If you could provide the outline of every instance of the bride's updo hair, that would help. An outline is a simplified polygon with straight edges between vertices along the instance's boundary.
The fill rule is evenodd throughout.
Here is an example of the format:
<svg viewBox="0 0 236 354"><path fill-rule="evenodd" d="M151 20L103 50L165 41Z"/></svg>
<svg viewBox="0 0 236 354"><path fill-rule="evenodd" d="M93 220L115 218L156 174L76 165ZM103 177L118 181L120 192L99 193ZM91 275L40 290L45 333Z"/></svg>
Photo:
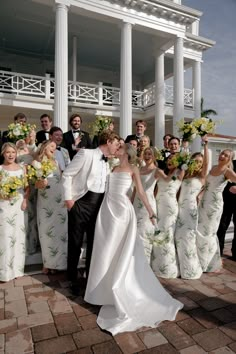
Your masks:
<svg viewBox="0 0 236 354"><path fill-rule="evenodd" d="M137 152L135 148L131 145L128 143L125 144L126 150L127 155L128 153L128 162L133 165L136 164L137 158Z"/></svg>

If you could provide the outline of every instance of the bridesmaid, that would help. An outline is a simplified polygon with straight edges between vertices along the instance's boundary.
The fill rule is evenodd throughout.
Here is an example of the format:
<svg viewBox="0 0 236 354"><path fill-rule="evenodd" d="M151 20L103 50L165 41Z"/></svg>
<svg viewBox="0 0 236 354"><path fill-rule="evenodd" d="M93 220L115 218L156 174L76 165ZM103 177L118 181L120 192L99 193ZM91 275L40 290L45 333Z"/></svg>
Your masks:
<svg viewBox="0 0 236 354"><path fill-rule="evenodd" d="M153 251L152 268L158 276L165 278L176 278L179 274L179 270L174 240L174 234L178 213L178 204L176 195L179 190L184 175L184 171L176 168L172 161L174 155L170 155L167 160L167 176L172 177L168 180L160 177L158 181L157 204L157 227L159 231L156 242L154 242Z"/></svg>
<svg viewBox="0 0 236 354"><path fill-rule="evenodd" d="M17 151L16 146L12 143L8 142L2 145L2 154L4 159L3 163L0 167L0 186L2 186L5 178L16 177L21 181L21 188L18 189L15 197L10 199L5 196L0 194L0 217L1 215L0 232L1 241L0 248L0 281L8 281L20 276L24 276L25 255L26 233L26 227L25 220L27 220L27 216L25 212L27 208L27 202L29 190L26 183L26 173L25 168L16 163Z"/></svg>
<svg viewBox="0 0 236 354"><path fill-rule="evenodd" d="M149 202L156 215L156 202L154 194L154 191L158 178L162 178L168 180L170 180L171 177L166 176L163 171L156 167L156 161L153 149L150 147L146 147L143 154L143 159L145 164L146 165L140 168L140 175L143 188L147 196ZM132 198L137 219L137 232L143 243L144 247L145 254L150 265L151 264L151 260L153 244L153 240L155 231L155 226L152 224L150 222L149 216L145 207L143 203L139 197L136 193L136 188L134 188L133 194Z"/></svg>
<svg viewBox="0 0 236 354"><path fill-rule="evenodd" d="M40 163L45 157L55 163L55 169L46 179L36 182L35 186L38 190L37 211L39 238L41 246L43 262L43 268L42 272L46 274L50 273L53 274L58 270L65 270L67 267L67 211L64 205L62 197L61 174L57 163L54 159L54 155L56 148L56 144L51 141L44 141L41 145L37 154L37 159Z"/></svg>
<svg viewBox="0 0 236 354"><path fill-rule="evenodd" d="M26 254L31 255L36 253L39 247L39 240L37 222L37 191L34 185L29 182L29 187L28 210L28 224L26 242ZM31 164L34 159L34 156L37 150L36 144L35 143L35 139L36 135L35 131L31 131L28 137L24 140L19 140L16 142L17 152L17 162L26 166Z"/></svg>
<svg viewBox="0 0 236 354"><path fill-rule="evenodd" d="M219 271L222 265L219 244L217 234L217 232L223 208L223 201L222 192L229 179L232 182L236 182L236 175L232 168L232 161L235 153L230 149L225 149L220 153L217 165L213 166L207 177L207 181L205 187L205 191L199 207L199 221L197 229L197 237L196 239L199 258L203 272L210 272Z"/></svg>
<svg viewBox="0 0 236 354"><path fill-rule="evenodd" d="M147 258L149 265L151 261L152 245L150 238L154 235L155 227L150 221L148 212L139 196L136 193L136 188L134 187L133 195L132 198L137 219L137 232L143 243L145 254ZM143 159L146 165L140 168L140 175L143 188L147 196L149 203L155 214L156 214L156 204L154 194L154 189L156 184L157 176L156 170L157 171L154 154L152 148L146 147L143 154Z"/></svg>
<svg viewBox="0 0 236 354"><path fill-rule="evenodd" d="M150 140L149 136L145 135L141 137L139 142L138 151L137 149L138 162L139 166L144 166L145 164L143 157L143 154L146 147L150 147Z"/></svg>
<svg viewBox="0 0 236 354"><path fill-rule="evenodd" d="M204 144L204 156L199 152L194 153L191 157L195 164L195 169L191 172L191 164L186 173L182 183L178 202L179 210L175 233L175 237L176 245L181 277L185 279L198 279L202 274L202 268L197 254L196 237L196 233L198 221L198 211L197 198L203 187L208 169L208 163L209 159L208 152L208 142L206 137L203 138Z"/></svg>

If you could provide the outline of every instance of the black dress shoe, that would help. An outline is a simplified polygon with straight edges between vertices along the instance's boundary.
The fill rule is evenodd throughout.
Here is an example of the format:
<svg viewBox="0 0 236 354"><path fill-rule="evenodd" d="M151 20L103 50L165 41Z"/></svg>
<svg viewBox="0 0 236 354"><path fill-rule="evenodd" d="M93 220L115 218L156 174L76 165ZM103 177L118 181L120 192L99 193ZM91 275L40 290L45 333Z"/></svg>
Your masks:
<svg viewBox="0 0 236 354"><path fill-rule="evenodd" d="M75 296L80 296L80 288L78 283L71 283L70 287L71 293Z"/></svg>

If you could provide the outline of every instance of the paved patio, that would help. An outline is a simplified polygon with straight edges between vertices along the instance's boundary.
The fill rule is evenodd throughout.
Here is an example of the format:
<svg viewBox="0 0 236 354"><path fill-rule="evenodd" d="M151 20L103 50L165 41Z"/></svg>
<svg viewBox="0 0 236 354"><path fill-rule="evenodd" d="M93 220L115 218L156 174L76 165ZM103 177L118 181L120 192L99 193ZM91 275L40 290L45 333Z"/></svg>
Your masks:
<svg viewBox="0 0 236 354"><path fill-rule="evenodd" d="M236 263L227 258L230 253L228 244L224 260L224 270L218 274L204 274L200 280L186 280L178 279L161 281L168 291L185 304L183 311L179 312L175 322L164 321L157 329L144 328L136 332L120 334L113 337L107 333L101 331L96 324L96 317L99 307L89 305L84 302L82 297L75 298L70 294L67 281L64 273L48 276L40 274L28 275L13 281L0 284L0 353L15 354L27 353L46 354L60 354L64 353L77 354L117 354L121 353L164 354L200 354L204 353L227 354L236 353Z"/></svg>

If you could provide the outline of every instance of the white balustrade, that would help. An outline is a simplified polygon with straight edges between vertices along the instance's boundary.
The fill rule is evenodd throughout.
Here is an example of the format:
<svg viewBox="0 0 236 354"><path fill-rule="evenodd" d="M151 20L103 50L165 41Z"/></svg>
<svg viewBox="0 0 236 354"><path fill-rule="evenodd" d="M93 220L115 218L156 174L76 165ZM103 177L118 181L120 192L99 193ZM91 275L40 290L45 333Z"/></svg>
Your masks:
<svg viewBox="0 0 236 354"><path fill-rule="evenodd" d="M55 79L46 74L44 77L12 72L0 71L0 93L7 93L22 96L29 96L47 99L54 99L54 95ZM120 106L120 88L114 87L106 86L101 83L95 84L70 81L68 83L68 98L69 102L77 103L92 104L110 106ZM155 104L155 83L150 87L142 91L132 91L132 104L133 108L144 109ZM174 99L173 90L173 86L165 85L165 103L173 105ZM190 89L184 89L184 106L193 107L193 91Z"/></svg>

